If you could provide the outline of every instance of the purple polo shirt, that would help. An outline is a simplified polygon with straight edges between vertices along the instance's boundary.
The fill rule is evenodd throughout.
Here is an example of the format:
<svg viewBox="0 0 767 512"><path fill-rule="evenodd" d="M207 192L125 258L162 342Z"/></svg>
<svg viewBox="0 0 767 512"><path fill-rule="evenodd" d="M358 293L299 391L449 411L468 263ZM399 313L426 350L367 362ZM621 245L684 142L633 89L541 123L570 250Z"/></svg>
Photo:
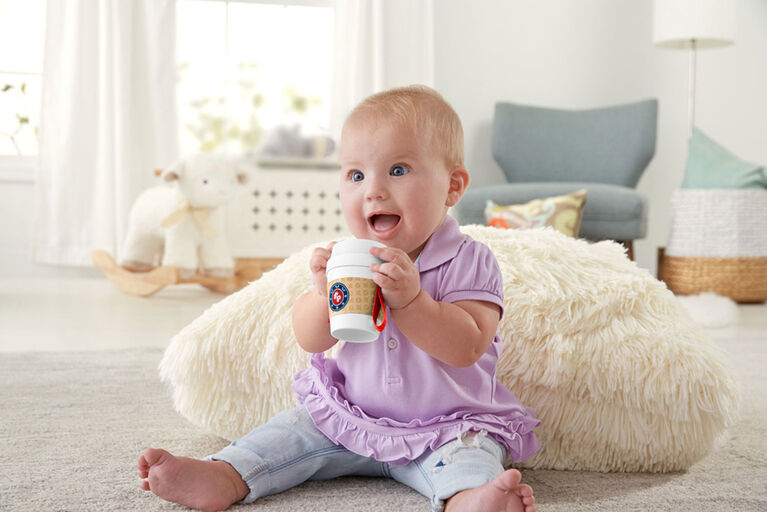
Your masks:
<svg viewBox="0 0 767 512"><path fill-rule="evenodd" d="M334 442L356 453L396 465L402 465L457 438L462 432L483 430L503 444L514 462L519 462L533 455L541 446L533 431L539 423L532 409L523 406L515 396L496 379L495 374L503 343L497 334L484 355L472 367L453 367L434 358L410 342L395 324L387 307L387 325L377 340L370 343L344 343L335 360L316 353L311 357L311 366L295 374L293 388L299 402L304 404L318 429ZM431 236L415 264L419 270L422 289L437 301L448 302L471 300L490 302L503 308L502 276L495 257L487 246L461 233L455 220L448 215L440 228Z"/></svg>

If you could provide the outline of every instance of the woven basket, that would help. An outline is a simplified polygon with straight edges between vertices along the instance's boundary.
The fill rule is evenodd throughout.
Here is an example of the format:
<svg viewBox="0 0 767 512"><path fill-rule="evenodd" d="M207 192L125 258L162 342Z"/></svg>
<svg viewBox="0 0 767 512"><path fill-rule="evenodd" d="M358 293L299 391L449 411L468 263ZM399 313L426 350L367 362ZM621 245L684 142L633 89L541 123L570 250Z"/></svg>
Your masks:
<svg viewBox="0 0 767 512"><path fill-rule="evenodd" d="M658 251L658 278L666 283L667 287L676 294L686 295L710 292L729 297L739 303L763 302L767 300L767 257L743 258L678 257L665 255L661 247Z"/></svg>

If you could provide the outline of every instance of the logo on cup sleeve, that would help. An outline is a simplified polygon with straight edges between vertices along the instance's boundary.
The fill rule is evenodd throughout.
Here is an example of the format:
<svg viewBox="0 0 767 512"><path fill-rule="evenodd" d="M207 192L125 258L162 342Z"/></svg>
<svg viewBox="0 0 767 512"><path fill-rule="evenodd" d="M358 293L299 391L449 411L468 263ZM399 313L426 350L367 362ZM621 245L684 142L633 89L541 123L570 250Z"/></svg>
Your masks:
<svg viewBox="0 0 767 512"><path fill-rule="evenodd" d="M349 290L342 282L336 282L330 287L329 294L329 307L334 312L340 311L342 309L348 304L349 298Z"/></svg>

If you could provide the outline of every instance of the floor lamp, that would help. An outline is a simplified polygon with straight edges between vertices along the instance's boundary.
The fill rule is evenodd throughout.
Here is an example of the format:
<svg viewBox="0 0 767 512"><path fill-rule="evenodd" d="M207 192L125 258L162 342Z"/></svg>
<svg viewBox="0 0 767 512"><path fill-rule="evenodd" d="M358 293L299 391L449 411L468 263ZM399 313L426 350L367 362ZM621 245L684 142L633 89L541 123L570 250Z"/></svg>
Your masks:
<svg viewBox="0 0 767 512"><path fill-rule="evenodd" d="M694 125L695 108L696 56L698 50L727 46L735 43L737 0L654 0L654 25L653 42L657 47L671 49L690 49L688 120L688 136L692 135Z"/></svg>

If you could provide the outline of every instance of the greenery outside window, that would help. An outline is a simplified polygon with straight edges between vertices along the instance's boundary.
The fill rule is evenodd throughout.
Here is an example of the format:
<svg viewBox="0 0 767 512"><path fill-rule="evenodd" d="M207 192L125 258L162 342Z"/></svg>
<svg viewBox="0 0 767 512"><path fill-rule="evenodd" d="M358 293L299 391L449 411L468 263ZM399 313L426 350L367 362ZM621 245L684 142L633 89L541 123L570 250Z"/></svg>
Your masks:
<svg viewBox="0 0 767 512"><path fill-rule="evenodd" d="M43 56L45 17L45 0L0 0L0 48L4 49L0 54L0 179L11 180L31 181L38 151L37 130L39 126L40 92Z"/></svg>
<svg viewBox="0 0 767 512"><path fill-rule="evenodd" d="M298 127L306 136L327 134L330 114L329 104L333 51L333 10L331 0L303 0L281 1L259 0L177 0L177 42L176 49L179 75L177 91L180 151L182 155L200 151L242 154L253 152L269 130L282 126Z"/></svg>

